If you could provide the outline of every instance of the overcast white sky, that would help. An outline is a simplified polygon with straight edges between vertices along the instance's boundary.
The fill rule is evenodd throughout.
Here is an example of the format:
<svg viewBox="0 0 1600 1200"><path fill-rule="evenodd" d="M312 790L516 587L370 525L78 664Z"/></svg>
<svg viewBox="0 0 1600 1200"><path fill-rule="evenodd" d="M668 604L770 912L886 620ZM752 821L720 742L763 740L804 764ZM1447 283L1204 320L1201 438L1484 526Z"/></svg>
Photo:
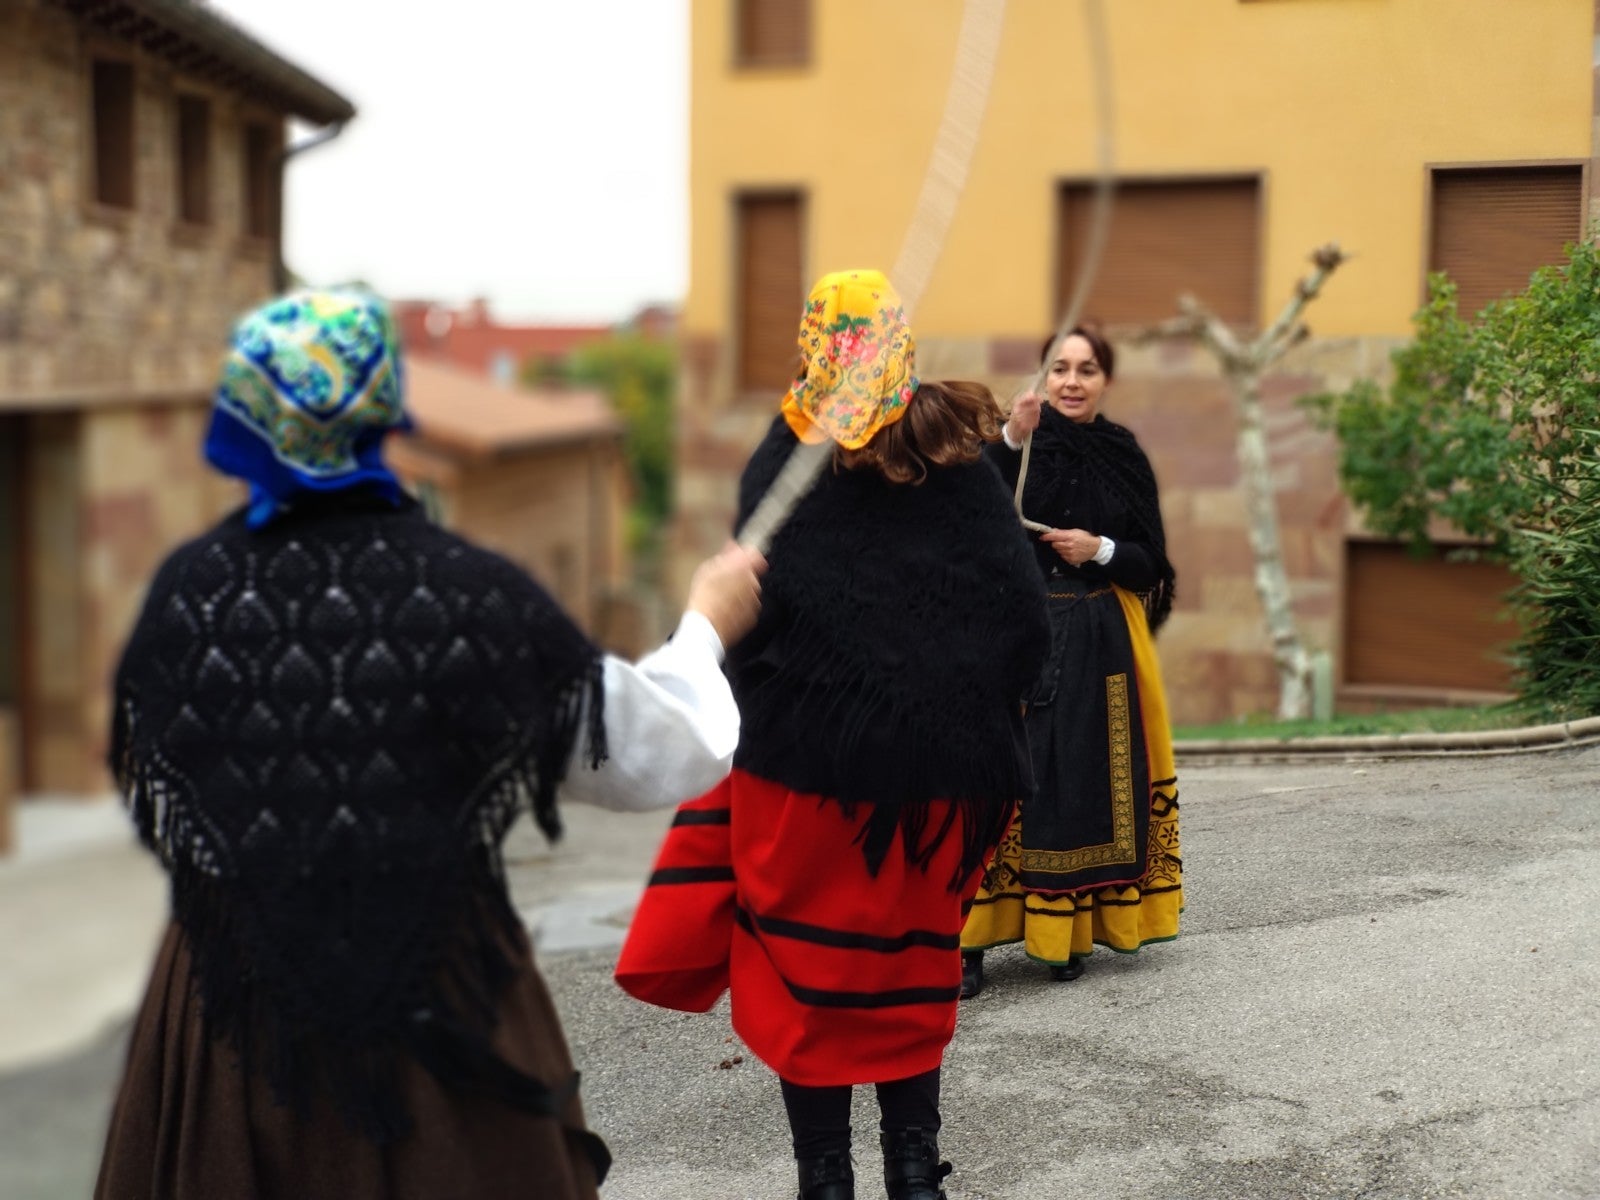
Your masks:
<svg viewBox="0 0 1600 1200"><path fill-rule="evenodd" d="M645 302L681 300L687 273L687 0L211 0L213 6L278 52L352 100L359 114L337 139L291 160L287 179L286 256L292 269L316 284L362 278L392 298L429 296L455 302L484 294L500 317L555 320L621 320Z"/></svg>

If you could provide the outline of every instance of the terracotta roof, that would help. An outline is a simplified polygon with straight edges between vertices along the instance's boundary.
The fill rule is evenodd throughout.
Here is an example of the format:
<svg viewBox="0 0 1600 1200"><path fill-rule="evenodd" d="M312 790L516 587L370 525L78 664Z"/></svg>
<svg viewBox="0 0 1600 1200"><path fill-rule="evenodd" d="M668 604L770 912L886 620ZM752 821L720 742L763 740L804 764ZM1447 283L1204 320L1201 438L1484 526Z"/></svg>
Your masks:
<svg viewBox="0 0 1600 1200"><path fill-rule="evenodd" d="M473 372L409 354L404 362L407 403L421 440L471 458L485 458L525 448L621 437L622 425L601 392L587 390L535 391L501 385Z"/></svg>
<svg viewBox="0 0 1600 1200"><path fill-rule="evenodd" d="M611 325L524 325L500 324L481 312L454 310L427 302L399 301L392 304L408 354L456 363L485 373L495 370L501 357L507 355L518 372L532 359L564 358L579 347L613 335Z"/></svg>
<svg viewBox="0 0 1600 1200"><path fill-rule="evenodd" d="M87 24L142 47L181 70L213 80L235 92L260 100L282 111L318 124L340 124L354 118L356 110L350 101L291 62L274 53L221 14L197 0L47 0Z"/></svg>

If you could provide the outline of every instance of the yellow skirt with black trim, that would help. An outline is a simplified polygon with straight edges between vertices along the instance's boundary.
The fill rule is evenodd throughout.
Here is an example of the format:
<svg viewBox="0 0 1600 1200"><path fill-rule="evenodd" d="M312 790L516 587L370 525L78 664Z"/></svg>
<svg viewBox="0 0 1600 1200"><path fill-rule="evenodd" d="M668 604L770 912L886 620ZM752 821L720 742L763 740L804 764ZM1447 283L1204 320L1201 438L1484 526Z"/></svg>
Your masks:
<svg viewBox="0 0 1600 1200"><path fill-rule="evenodd" d="M994 854L961 935L962 950L974 951L1021 941L1029 958L1057 966L1090 954L1096 944L1128 954L1149 943L1175 939L1183 904L1176 777L1167 706L1154 645L1139 599L1119 587L1115 592L1125 615L1132 647L1150 781L1150 816L1143 876L1134 884L1110 886L1059 896L1027 892L1020 886L1023 838L1020 817L1014 821Z"/></svg>

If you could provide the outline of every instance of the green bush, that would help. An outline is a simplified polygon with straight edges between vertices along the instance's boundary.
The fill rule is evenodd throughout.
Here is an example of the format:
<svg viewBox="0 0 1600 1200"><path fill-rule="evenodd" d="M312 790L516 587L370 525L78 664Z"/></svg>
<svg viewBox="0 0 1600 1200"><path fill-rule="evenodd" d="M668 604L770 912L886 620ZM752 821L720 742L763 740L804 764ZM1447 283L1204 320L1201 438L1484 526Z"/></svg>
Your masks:
<svg viewBox="0 0 1600 1200"><path fill-rule="evenodd" d="M1600 714L1600 481L1600 255L1591 243L1570 246L1566 263L1536 271L1524 292L1490 304L1471 322L1458 314L1455 288L1444 275L1431 278L1429 300L1414 318L1416 337L1393 355L1394 380L1386 390L1364 380L1345 393L1312 397L1308 402L1340 440L1340 479L1374 531L1424 548L1430 521L1438 517L1483 543L1482 554L1509 563L1522 582L1508 600L1523 626L1513 649L1520 701L1540 715Z"/></svg>
<svg viewBox="0 0 1600 1200"><path fill-rule="evenodd" d="M628 523L630 540L636 548L652 540L671 510L675 453L675 400L677 380L677 356L674 344L625 331L577 349L565 363L529 363L523 373L526 382L564 382L595 387L604 392L625 425L624 450L636 488L635 504Z"/></svg>

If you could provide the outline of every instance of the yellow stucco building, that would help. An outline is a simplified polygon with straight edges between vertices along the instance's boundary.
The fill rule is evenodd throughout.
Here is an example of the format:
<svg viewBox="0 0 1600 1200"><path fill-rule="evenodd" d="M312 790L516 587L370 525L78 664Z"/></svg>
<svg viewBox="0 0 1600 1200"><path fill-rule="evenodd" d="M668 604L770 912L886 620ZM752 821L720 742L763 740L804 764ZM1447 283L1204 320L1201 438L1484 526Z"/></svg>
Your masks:
<svg viewBox="0 0 1600 1200"><path fill-rule="evenodd" d="M1469 308L1521 285L1586 229L1595 140L1595 4L1585 0L1106 0L1117 195L1108 247L1085 311L1119 342L1118 376L1103 411L1136 431L1158 474L1180 598L1161 645L1176 721L1186 723L1270 710L1277 693L1238 484L1232 403L1213 361L1189 343L1131 344L1125 333L1175 314L1178 294L1192 291L1240 330L1265 327L1288 300L1313 248L1336 240L1352 255L1305 314L1315 334L1266 379L1270 449L1297 618L1310 647L1330 652L1345 706L1468 697L1505 687L1506 668L1485 651L1508 633L1492 614L1506 577L1482 564L1414 563L1395 547L1365 537L1335 482L1332 445L1293 400L1386 369L1388 351L1407 335L1430 269L1452 273ZM682 318L684 353L680 527L685 558L726 537L738 468L765 428L796 361L792 339L806 285L828 269L893 265L930 162L968 6L956 0L691 0L691 279ZM949 237L914 316L922 376L982 378L1007 400L1036 364L1039 343L1058 318L1083 248L1097 153L1092 42L1080 0L973 0L1002 20L988 105Z"/></svg>

